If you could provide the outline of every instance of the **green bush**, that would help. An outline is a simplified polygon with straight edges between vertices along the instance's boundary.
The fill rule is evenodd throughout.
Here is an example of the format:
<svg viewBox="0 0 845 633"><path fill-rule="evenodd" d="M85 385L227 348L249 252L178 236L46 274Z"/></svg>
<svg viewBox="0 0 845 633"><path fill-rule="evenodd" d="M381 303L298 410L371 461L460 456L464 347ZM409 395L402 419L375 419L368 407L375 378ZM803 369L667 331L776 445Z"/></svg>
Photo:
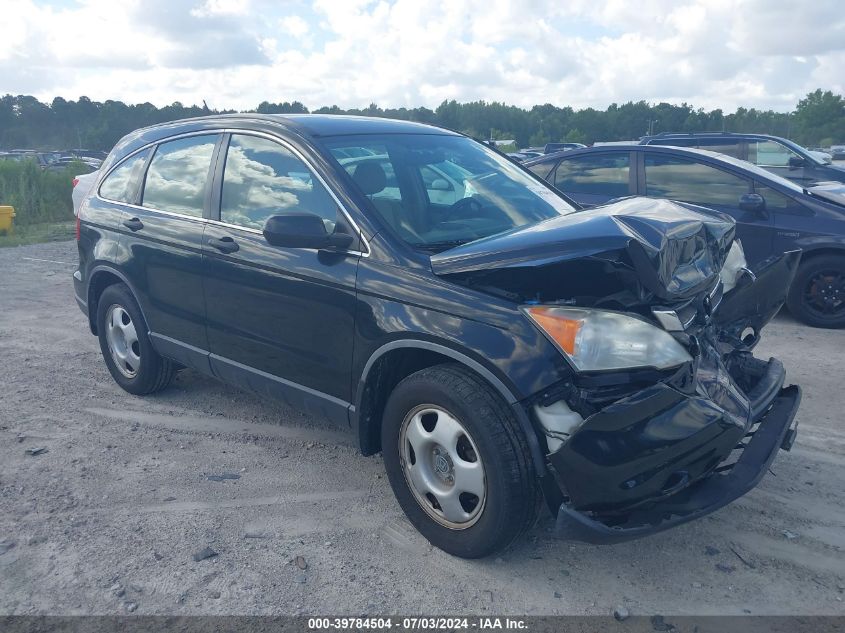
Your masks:
<svg viewBox="0 0 845 633"><path fill-rule="evenodd" d="M60 171L44 171L33 161L22 161L0 160L0 205L12 205L16 211L15 225L24 226L41 223L73 220L72 193L72 180L75 175L91 170L83 163L74 163Z"/></svg>

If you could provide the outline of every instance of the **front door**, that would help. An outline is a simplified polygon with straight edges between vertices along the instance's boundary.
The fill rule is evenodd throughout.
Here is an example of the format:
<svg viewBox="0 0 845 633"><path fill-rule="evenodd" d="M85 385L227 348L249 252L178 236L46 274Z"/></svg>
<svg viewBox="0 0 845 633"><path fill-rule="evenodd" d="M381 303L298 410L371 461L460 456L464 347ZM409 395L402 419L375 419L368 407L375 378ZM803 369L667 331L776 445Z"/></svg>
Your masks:
<svg viewBox="0 0 845 633"><path fill-rule="evenodd" d="M773 237L773 222L771 213L764 211L747 211L739 208L739 199L744 194L752 192L750 180L714 166L674 155L648 152L644 157L644 188L640 195L663 198L691 203L723 212L733 217L736 222L736 235L740 238L748 263L752 264L768 257L772 253Z"/></svg>
<svg viewBox="0 0 845 633"><path fill-rule="evenodd" d="M359 251L337 252L271 246L261 232L268 216L290 212L319 214L330 233L337 223L349 224L334 198L314 172L287 144L263 136L234 133L228 140L224 161L218 169L219 190L215 185L220 220L208 223L203 244L204 281L210 358L213 371L226 380L283 399L293 406L346 423L350 394L357 266Z"/></svg>

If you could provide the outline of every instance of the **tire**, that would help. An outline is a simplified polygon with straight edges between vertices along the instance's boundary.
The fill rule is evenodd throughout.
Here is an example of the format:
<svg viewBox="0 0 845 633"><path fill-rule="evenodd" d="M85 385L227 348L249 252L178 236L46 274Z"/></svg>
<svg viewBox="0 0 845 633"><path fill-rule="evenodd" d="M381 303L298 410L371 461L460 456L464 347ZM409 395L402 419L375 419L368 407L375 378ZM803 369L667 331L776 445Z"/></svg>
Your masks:
<svg viewBox="0 0 845 633"><path fill-rule="evenodd" d="M135 395L144 395L157 392L165 388L170 382L176 370L175 365L170 361L161 357L153 348L148 335L147 327L140 309L129 288L125 284L119 283L107 287L103 292L97 305L96 322L101 351L107 367L116 383L126 391ZM109 321L116 325L110 327Z"/></svg>
<svg viewBox="0 0 845 633"><path fill-rule="evenodd" d="M822 255L816 257L812 257L801 264L790 289L787 301L791 313L799 320L811 326L823 328L845 328L845 256L835 255Z"/></svg>
<svg viewBox="0 0 845 633"><path fill-rule="evenodd" d="M525 436L510 408L486 382L461 366L448 364L431 367L412 374L399 383L388 398L382 422L382 449L387 475L398 502L413 525L433 545L453 555L464 558L480 558L504 549L534 524L540 507L541 494ZM476 463L481 467L481 486Z"/></svg>

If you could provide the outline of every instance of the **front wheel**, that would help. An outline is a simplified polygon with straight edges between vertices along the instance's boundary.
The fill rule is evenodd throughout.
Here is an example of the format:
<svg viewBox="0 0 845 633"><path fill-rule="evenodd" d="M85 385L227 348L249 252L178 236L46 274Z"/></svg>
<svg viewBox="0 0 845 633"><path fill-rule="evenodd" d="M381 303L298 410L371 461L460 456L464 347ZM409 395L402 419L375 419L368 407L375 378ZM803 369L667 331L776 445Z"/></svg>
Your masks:
<svg viewBox="0 0 845 633"><path fill-rule="evenodd" d="M404 379L392 392L386 405L382 427L382 448L387 474L398 501L411 522L435 546L451 554L466 558L484 557L506 547L534 523L540 505L540 493L526 439L509 407L487 383L459 365L441 365L422 370Z"/></svg>
<svg viewBox="0 0 845 633"><path fill-rule="evenodd" d="M845 257L836 255L823 255L809 259L801 264L790 289L788 300L788 306L793 315L803 322L815 327L828 328L841 328L845 326Z"/></svg>

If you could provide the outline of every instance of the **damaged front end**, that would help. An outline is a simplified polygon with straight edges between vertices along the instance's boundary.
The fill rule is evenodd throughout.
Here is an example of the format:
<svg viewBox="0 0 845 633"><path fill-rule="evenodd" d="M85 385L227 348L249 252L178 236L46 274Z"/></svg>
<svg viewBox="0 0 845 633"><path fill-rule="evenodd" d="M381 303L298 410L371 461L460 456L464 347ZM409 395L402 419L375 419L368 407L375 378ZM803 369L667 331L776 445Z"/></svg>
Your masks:
<svg viewBox="0 0 845 633"><path fill-rule="evenodd" d="M801 399L799 386L784 387L785 371L779 360L760 361L751 354L763 327L781 308L800 259L799 250L771 258L752 271L747 269L730 218L713 212L665 201L630 199L478 242L431 257L434 271L477 288L518 300L524 312L570 362L571 375L525 403L546 440L547 464L560 490L546 494L557 509L557 532L567 538L592 542L616 542L644 536L695 519L729 503L756 485L781 447L788 451L795 438L794 418Z"/></svg>

